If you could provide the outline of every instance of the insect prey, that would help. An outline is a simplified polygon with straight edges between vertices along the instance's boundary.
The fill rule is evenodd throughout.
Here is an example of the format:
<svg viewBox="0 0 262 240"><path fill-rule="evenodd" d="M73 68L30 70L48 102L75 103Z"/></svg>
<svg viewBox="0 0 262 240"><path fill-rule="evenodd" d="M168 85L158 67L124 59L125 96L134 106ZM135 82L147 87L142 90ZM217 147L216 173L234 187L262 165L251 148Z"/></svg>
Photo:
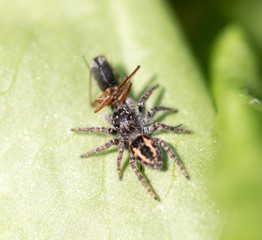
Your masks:
<svg viewBox="0 0 262 240"><path fill-rule="evenodd" d="M93 111L96 113L106 106L112 105L122 93L121 98L123 102L127 97L131 89L132 83L128 83L138 70L141 67L139 66L128 76L124 78L122 82L118 85L118 76L104 56L100 56L93 58L91 65L90 74L91 78L93 76L99 87L103 93L99 97L95 99L95 103L101 104ZM90 89L89 98L93 97ZM84 57L83 58L87 66L89 67ZM95 105L94 104L91 99L91 105ZM90 84L93 82L89 80ZM90 87L91 90L91 84Z"/></svg>

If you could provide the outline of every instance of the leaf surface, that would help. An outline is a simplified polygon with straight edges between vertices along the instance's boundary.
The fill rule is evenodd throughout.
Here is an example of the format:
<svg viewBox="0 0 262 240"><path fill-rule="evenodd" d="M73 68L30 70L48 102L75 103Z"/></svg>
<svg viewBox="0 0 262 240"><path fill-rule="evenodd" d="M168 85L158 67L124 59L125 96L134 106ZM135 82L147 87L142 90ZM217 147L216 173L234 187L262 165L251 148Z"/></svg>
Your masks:
<svg viewBox="0 0 262 240"><path fill-rule="evenodd" d="M227 216L227 223L224 229L221 239L229 240L256 239L261 239L261 233L260 220L262 212L261 203L262 199L261 190L262 184L261 171L262 167L261 160L262 153L261 148L262 130L261 126L262 116L262 109L261 100L255 97L255 93L261 93L261 85L259 77L259 70L256 55L250 45L247 34L242 27L236 24L231 24L220 33L214 46L211 61L211 68L212 84L214 91L215 98L218 108L218 113L216 119L216 128L221 139L221 151L218 155L216 167L216 192L222 211Z"/></svg>
<svg viewBox="0 0 262 240"><path fill-rule="evenodd" d="M1 162L0 175L0 238L17 239L216 239L220 228L220 217L215 208L209 189L209 178L212 174L216 140L213 129L214 109L202 76L187 45L176 20L169 13L168 7L159 1L80 1L37 1L18 2L14 5L6 2L1 16L0 51L0 95L1 106L0 125ZM90 134L77 134L70 131L72 127L87 126L107 126L103 114L111 110L106 109L95 115L88 103L88 73L81 59L82 54L89 60L102 53L110 60L122 77L129 74L139 63L142 67L133 80L132 94L137 100L148 86L159 83L160 87L148 102L148 108L156 104L180 109L176 115L169 114L160 120L167 124L176 125L183 123L184 127L193 131L192 135L166 133L156 134L172 146L191 176L191 181L187 181L174 163L165 157L166 167L162 172L146 168L144 174L160 198L160 202L154 201L145 190L128 164L128 153L124 157L123 168L124 172L123 181L119 181L116 171L117 148L82 160L79 155L98 146L109 140L109 136ZM95 86L96 95L101 94Z"/></svg>

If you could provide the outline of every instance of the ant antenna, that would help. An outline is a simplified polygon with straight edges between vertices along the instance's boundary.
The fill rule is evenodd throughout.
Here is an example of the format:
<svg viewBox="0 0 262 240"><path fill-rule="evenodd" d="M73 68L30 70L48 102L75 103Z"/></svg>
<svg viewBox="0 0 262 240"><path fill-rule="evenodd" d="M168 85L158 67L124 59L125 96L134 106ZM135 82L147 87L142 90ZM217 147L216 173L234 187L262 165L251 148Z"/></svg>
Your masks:
<svg viewBox="0 0 262 240"><path fill-rule="evenodd" d="M85 64L89 71L89 101L91 106L94 106L94 104L92 92L92 78L91 80L92 76L92 70L91 70L89 65L85 57L82 55L82 58Z"/></svg>

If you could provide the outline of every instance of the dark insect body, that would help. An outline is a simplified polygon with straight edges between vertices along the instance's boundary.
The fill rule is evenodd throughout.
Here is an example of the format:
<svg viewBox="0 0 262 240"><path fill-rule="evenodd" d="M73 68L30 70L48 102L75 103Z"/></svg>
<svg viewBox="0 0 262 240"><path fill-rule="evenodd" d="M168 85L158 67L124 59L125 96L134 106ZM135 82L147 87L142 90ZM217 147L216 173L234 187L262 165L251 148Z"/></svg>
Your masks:
<svg viewBox="0 0 262 240"><path fill-rule="evenodd" d="M93 59L91 65L91 74L93 75L94 79L97 83L99 87L103 92L107 89L113 87L117 87L119 84L118 78L113 69L109 63L106 59L106 58L102 56L98 56Z"/></svg>
<svg viewBox="0 0 262 240"><path fill-rule="evenodd" d="M107 149L114 145L118 145L119 149L117 160L117 170L120 180L122 179L121 165L124 149L131 149L130 153L129 162L133 170L143 185L154 199L157 200L157 197L148 184L136 166L135 161L139 162L142 166L149 166L155 169L161 169L163 165L162 156L160 148L166 151L170 158L173 159L186 178L189 180L189 176L181 163L169 146L160 138L151 137L148 135L159 129L165 131L172 131L178 133L192 133L190 131L180 128L182 124L175 126L169 126L159 122L150 123L156 112L160 111L175 112L178 110L161 106L156 106L150 109L146 115L145 107L145 103L152 93L158 86L152 87L146 91L139 101L137 105L132 101L126 102L125 100L127 96L124 88L119 88L120 84L117 91L113 91L111 95L107 95L107 98L114 99L114 100L103 106L110 105L113 111L112 117L106 117L107 122L114 128L98 127L83 127L71 129L72 131L79 132L95 132L106 133L117 137L112 139L103 145L96 148L80 156L83 158ZM137 68L130 76L123 80L130 78L136 72ZM114 94L115 94L119 97L115 98Z"/></svg>
<svg viewBox="0 0 262 240"><path fill-rule="evenodd" d="M139 65L129 76L124 78L122 82L118 85L118 78L113 69L106 59L106 58L102 56L98 56L93 59L91 65L90 76L93 76L99 87L103 91L102 95L98 97L94 102L101 104L95 109L95 113L99 111L103 108L108 105L113 105L121 99L122 103L126 99L132 87L132 83L128 83L140 67Z"/></svg>

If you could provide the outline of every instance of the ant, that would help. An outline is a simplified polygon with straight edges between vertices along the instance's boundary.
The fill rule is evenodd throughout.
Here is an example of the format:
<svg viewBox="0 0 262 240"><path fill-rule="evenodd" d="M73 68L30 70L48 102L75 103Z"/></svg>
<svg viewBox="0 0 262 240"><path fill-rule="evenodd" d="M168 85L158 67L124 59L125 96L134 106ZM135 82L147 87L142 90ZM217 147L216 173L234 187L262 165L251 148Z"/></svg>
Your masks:
<svg viewBox="0 0 262 240"><path fill-rule="evenodd" d="M150 109L146 113L145 108L145 104L152 93L158 86L154 86L148 89L140 99L137 105L132 103L128 104L125 100L131 88L130 82L125 89L121 87L122 82L118 86L116 85L110 94L109 93L102 102L103 103L102 107L109 105L111 106L113 113L112 117L106 117L107 122L112 126L111 128L103 127L83 127L70 129L75 132L97 132L109 134L117 137L112 139L103 145L81 155L82 158L84 158L107 149L114 145L118 145L117 170L120 180L122 179L121 165L124 149L130 149L130 153L129 162L133 170L143 185L152 197L156 200L158 200L156 195L147 183L145 179L136 166L135 161L136 161L142 165L151 167L155 169L161 169L163 166L161 148L166 151L170 158L173 159L186 178L189 180L190 178L183 166L175 154L163 140L159 138L149 136L149 134L153 133L159 129L165 131L170 131L178 133L191 133L191 131L180 128L182 124L175 126L169 126L159 122L151 122L151 121L157 111L177 112L176 109L160 106L156 106ZM113 82L113 78L107 81L103 78L97 78L100 83L98 83L101 89L107 90L106 85L110 87ZM124 79L123 82L128 82L130 79L139 68L139 65L132 74ZM105 62L101 65L105 67L107 62L104 57ZM102 76L103 71L99 70ZM92 64L92 69L95 67ZM126 90L129 85L130 87Z"/></svg>
<svg viewBox="0 0 262 240"><path fill-rule="evenodd" d="M116 100L121 96L122 102L126 99L132 87L132 83L128 83L138 70L141 67L139 66L128 76L124 78L122 82L118 85L118 77L113 70L113 69L106 59L106 58L102 56L98 56L93 59L91 65L90 76L93 76L99 87L103 91L102 95L97 98L94 103L90 100L91 105L94 105L95 102L101 104L93 111L96 113L106 106L109 105L113 105ZM90 88L89 97L92 98L91 87L91 80L90 83L89 90ZM84 56L83 59L87 67L90 69L88 64Z"/></svg>

